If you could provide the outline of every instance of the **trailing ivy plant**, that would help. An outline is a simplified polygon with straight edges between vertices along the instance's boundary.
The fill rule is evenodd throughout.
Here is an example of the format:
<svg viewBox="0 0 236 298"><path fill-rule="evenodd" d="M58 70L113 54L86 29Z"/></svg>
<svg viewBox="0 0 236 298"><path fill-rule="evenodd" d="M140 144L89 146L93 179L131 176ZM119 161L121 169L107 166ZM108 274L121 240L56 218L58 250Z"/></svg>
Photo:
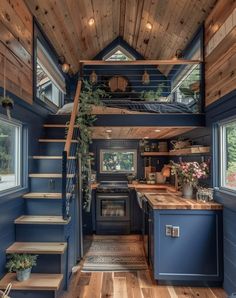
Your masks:
<svg viewBox="0 0 236 298"><path fill-rule="evenodd" d="M92 115L92 107L102 105L101 98L107 97L107 93L100 87L96 86L85 80L83 81L82 90L80 94L79 109L76 123L79 127L79 131L78 142L79 140L78 152L81 157L81 164L82 168L81 171L82 175L83 191L83 195L84 199L83 208L88 211L90 210L91 196L91 186L90 188L91 180L91 167L92 157L89 152L89 147L92 142L92 128L96 119L96 115Z"/></svg>

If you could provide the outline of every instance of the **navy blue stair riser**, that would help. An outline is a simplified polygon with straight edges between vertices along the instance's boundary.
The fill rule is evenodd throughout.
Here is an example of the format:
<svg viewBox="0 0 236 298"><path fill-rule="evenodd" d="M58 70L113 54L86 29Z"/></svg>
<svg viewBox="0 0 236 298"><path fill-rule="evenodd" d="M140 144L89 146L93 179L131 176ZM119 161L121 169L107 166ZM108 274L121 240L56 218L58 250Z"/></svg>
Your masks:
<svg viewBox="0 0 236 298"><path fill-rule="evenodd" d="M62 213L62 200L60 199L26 199L26 204L25 208L26 212L26 215L50 215L54 216L58 215L59 217Z"/></svg>
<svg viewBox="0 0 236 298"><path fill-rule="evenodd" d="M62 139L66 138L66 128L64 127L45 127L43 136L44 138L53 139Z"/></svg>
<svg viewBox="0 0 236 298"><path fill-rule="evenodd" d="M17 224L16 227L16 241L19 242L64 242L66 241L65 230L66 229L65 225L57 225L37 224Z"/></svg>
<svg viewBox="0 0 236 298"><path fill-rule="evenodd" d="M58 192L60 193L62 189L61 182L62 182L62 178L36 178L32 177L31 176L30 181L31 192L40 192L51 193Z"/></svg>
<svg viewBox="0 0 236 298"><path fill-rule="evenodd" d="M16 291L12 290L10 294L11 296L9 297L14 298L59 298L60 296L59 292L49 291L19 291L21 290Z"/></svg>
<svg viewBox="0 0 236 298"><path fill-rule="evenodd" d="M50 159L35 159L32 164L32 168L30 170L31 173L61 173L62 171L62 160L60 159L54 159L56 160Z"/></svg>
<svg viewBox="0 0 236 298"><path fill-rule="evenodd" d="M42 138L51 139L65 139L67 134L68 128L64 127L45 127L42 136ZM78 128L75 128L74 131L73 135L73 139L76 139L76 137L78 134Z"/></svg>
<svg viewBox="0 0 236 298"><path fill-rule="evenodd" d="M39 154L42 155L58 156L62 156L62 153L64 149L65 143L66 142L40 142L39 145ZM72 143L71 145L71 149L70 154L74 153L75 151L74 147L78 144Z"/></svg>
<svg viewBox="0 0 236 298"><path fill-rule="evenodd" d="M70 119L70 115L49 115L46 120L45 123L50 124L67 124Z"/></svg>
<svg viewBox="0 0 236 298"><path fill-rule="evenodd" d="M65 273L66 255L66 251L63 255L55 254L39 254L37 260L37 264L36 266L32 268L32 273L36 273L53 274L63 274ZM50 263L50 267L49 265Z"/></svg>

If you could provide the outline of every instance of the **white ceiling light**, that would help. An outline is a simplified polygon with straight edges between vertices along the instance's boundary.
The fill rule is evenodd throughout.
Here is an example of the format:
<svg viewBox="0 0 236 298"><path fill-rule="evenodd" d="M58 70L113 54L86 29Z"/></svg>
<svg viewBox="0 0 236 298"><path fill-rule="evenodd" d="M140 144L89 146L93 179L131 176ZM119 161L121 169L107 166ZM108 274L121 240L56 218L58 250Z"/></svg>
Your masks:
<svg viewBox="0 0 236 298"><path fill-rule="evenodd" d="M90 26L94 25L95 21L94 18L90 18L88 21L89 26Z"/></svg>
<svg viewBox="0 0 236 298"><path fill-rule="evenodd" d="M155 132L160 132L162 130L158 129L155 129Z"/></svg>
<svg viewBox="0 0 236 298"><path fill-rule="evenodd" d="M153 26L151 26L153 25L149 22L146 23L146 28L149 30L151 30Z"/></svg>

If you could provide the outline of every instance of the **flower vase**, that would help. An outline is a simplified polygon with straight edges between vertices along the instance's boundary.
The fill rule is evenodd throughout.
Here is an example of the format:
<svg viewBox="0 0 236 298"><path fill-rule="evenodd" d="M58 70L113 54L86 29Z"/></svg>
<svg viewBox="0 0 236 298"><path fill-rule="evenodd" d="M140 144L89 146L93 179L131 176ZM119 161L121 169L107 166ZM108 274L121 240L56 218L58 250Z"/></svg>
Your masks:
<svg viewBox="0 0 236 298"><path fill-rule="evenodd" d="M192 184L188 183L184 183L183 186L183 192L182 190L183 194L183 197L187 199L192 199L193 197L193 188Z"/></svg>

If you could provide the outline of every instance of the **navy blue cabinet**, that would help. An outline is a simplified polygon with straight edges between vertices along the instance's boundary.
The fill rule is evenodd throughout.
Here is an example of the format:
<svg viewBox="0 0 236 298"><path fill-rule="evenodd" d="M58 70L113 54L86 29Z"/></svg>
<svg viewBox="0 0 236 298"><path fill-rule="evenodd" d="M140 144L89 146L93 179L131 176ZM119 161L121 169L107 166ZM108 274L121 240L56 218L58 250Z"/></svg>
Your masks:
<svg viewBox="0 0 236 298"><path fill-rule="evenodd" d="M204 284L218 284L222 282L222 211L192 210L155 210L150 211L150 237L149 260L154 273L154 279L161 281L170 281L181 284L189 283Z"/></svg>

